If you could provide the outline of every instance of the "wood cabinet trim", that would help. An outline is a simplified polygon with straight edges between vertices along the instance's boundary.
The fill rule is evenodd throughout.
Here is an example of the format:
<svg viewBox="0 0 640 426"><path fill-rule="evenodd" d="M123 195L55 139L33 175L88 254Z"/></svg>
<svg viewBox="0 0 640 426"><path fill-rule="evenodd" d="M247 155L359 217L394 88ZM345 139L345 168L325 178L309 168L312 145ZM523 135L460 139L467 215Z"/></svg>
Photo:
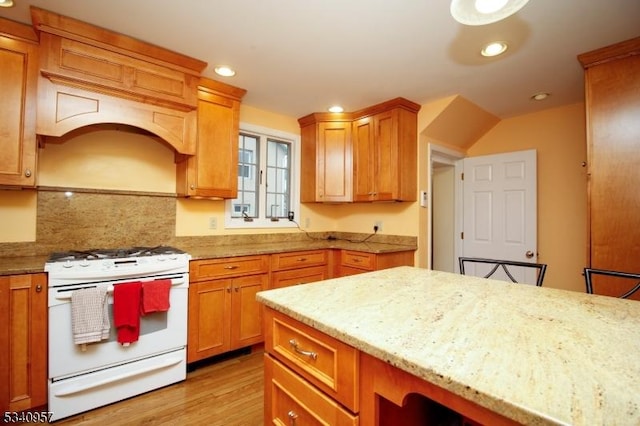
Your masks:
<svg viewBox="0 0 640 426"><path fill-rule="evenodd" d="M31 14L33 26L38 32L45 32L86 43L95 45L102 48L161 65L170 65L190 74L198 75L208 66L206 62L121 34L39 8L31 6Z"/></svg>
<svg viewBox="0 0 640 426"><path fill-rule="evenodd" d="M628 56L640 54L640 37L636 37L622 42L607 46L588 52L581 54L577 56L578 60L585 69L590 67L608 62L614 60L620 59Z"/></svg>
<svg viewBox="0 0 640 426"><path fill-rule="evenodd" d="M14 21L2 18L0 18L0 36L1 36L21 41L26 42L32 43L37 45L39 41L36 33L31 26Z"/></svg>

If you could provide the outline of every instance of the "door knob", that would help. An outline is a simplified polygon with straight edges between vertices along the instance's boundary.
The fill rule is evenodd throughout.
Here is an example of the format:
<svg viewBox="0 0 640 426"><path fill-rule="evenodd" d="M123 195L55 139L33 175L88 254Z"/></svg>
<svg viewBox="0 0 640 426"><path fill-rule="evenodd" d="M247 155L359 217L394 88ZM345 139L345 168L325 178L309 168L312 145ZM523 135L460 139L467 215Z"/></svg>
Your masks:
<svg viewBox="0 0 640 426"><path fill-rule="evenodd" d="M525 253L525 255L528 259L529 257L529 259L534 257L534 253L530 250Z"/></svg>

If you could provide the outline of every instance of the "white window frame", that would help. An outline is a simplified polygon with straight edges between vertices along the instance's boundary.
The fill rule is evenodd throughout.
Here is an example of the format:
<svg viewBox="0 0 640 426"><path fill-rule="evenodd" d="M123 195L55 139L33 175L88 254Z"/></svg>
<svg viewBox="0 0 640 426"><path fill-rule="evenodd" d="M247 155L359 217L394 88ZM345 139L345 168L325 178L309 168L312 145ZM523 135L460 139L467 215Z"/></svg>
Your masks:
<svg viewBox="0 0 640 426"><path fill-rule="evenodd" d="M291 208L294 213L294 222L282 217L277 221L272 221L268 218L264 217L264 209L260 208L260 217L254 218L250 222L243 219L231 216L233 208L232 200L225 200L225 229L278 228L297 228L300 212L300 199L299 194L301 169L300 171L300 136L298 135L278 130L241 122L239 127L240 133L244 132L266 138L271 138L285 142L291 143L291 179L290 183ZM265 192L264 182L259 185L259 191L261 195ZM260 161L262 165L263 159L262 157ZM263 155L266 155L266 149Z"/></svg>

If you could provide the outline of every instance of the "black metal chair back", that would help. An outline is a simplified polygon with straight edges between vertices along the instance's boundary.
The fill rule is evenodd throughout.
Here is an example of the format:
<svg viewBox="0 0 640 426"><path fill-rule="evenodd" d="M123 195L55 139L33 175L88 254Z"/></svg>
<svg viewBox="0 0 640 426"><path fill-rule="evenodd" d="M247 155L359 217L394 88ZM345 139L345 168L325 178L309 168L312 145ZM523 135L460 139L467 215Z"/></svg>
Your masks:
<svg viewBox="0 0 640 426"><path fill-rule="evenodd" d="M537 276L535 284L537 286L542 286L547 266L546 264L504 260L482 258L470 257L459 257L460 274L466 275L465 270L465 264L470 263L493 265L491 269L483 278L491 278L496 272L500 268L513 283L519 283L513 276L513 270L509 270L509 267L517 267L532 268L537 270Z"/></svg>
<svg viewBox="0 0 640 426"><path fill-rule="evenodd" d="M590 268L585 268L584 272L586 288L586 292L590 294L599 294L628 299L636 293L638 294L634 298L640 300L640 273L630 273L626 272L609 270ZM608 279L599 279L597 285L596 291L594 291L594 286L596 280L596 276L611 277Z"/></svg>

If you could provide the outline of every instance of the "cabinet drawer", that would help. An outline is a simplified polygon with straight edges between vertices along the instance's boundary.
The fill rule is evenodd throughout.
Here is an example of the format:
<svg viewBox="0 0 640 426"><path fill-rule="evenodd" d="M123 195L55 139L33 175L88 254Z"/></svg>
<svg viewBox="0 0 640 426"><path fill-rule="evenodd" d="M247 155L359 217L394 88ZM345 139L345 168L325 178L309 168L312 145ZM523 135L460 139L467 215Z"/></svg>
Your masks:
<svg viewBox="0 0 640 426"><path fill-rule="evenodd" d="M335 399L354 412L358 412L358 389L359 357L356 349L285 315L270 309L265 309L265 345L266 351L331 397Z"/></svg>
<svg viewBox="0 0 640 426"><path fill-rule="evenodd" d="M268 272L268 256L241 256L243 257L223 258L219 259L199 260L190 262L190 281L195 282L205 280L262 273Z"/></svg>
<svg viewBox="0 0 640 426"><path fill-rule="evenodd" d="M372 253L357 252L353 251L343 250L341 254L341 265L346 266L352 267L360 269L371 270L375 270L375 261L376 255Z"/></svg>
<svg viewBox="0 0 640 426"><path fill-rule="evenodd" d="M271 266L273 271L292 269L303 267L326 265L327 263L327 254L326 250L317 250L313 251L303 251L273 254L271 257Z"/></svg>
<svg viewBox="0 0 640 426"><path fill-rule="evenodd" d="M312 267L283 271L273 272L271 276L271 288L278 288L320 281L324 280L328 278L327 267L325 266L317 266Z"/></svg>
<svg viewBox="0 0 640 426"><path fill-rule="evenodd" d="M336 402L332 400L303 379L267 354L265 354L265 370L266 394L265 403L269 404L266 408L265 424L294 424L298 425L323 424L341 426L358 425L358 417L346 411Z"/></svg>

